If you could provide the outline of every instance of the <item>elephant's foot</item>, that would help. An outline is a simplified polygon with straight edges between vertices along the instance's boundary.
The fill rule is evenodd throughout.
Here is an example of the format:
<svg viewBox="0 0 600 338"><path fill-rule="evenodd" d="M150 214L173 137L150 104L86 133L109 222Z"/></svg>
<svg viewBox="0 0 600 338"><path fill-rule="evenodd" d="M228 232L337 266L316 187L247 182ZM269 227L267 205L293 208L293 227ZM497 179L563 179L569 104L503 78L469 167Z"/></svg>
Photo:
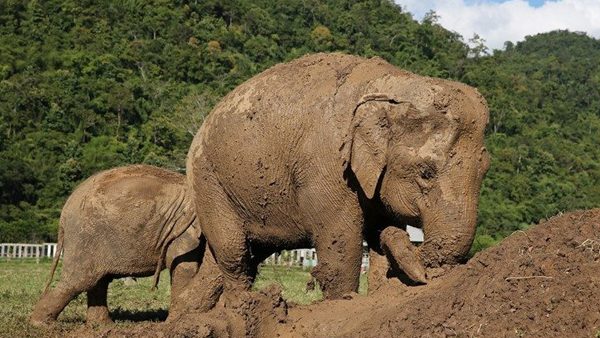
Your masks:
<svg viewBox="0 0 600 338"><path fill-rule="evenodd" d="M109 315L108 307L103 306L92 306L88 307L86 320L87 324L96 325L103 325L112 324L113 322Z"/></svg>
<svg viewBox="0 0 600 338"><path fill-rule="evenodd" d="M287 314L287 304L281 296L281 288L277 285L271 285L264 289L259 291L238 291L235 293L225 291L217 307L224 311L232 331L232 336L259 337L264 336L264 332L273 332L277 324L285 321Z"/></svg>
<svg viewBox="0 0 600 338"><path fill-rule="evenodd" d="M214 261L211 253L207 250L204 259L197 272L185 286L180 288L179 293L172 293L169 314L167 321L171 321L175 320L182 315L192 313L205 313L212 309L215 305L223 292L223 275Z"/></svg>
<svg viewBox="0 0 600 338"><path fill-rule="evenodd" d="M380 239L381 247L383 251L390 260L391 269L400 269L411 281L421 284L427 284L426 272L425 268L419 256L416 248L412 244L407 233L400 229L392 227L388 227L381 232Z"/></svg>
<svg viewBox="0 0 600 338"><path fill-rule="evenodd" d="M323 294L323 299L345 299L354 297L358 291L358 284L360 273L358 269L355 271L348 271L347 269L333 268L331 265L320 263L312 270L311 274L318 283Z"/></svg>
<svg viewBox="0 0 600 338"><path fill-rule="evenodd" d="M32 326L40 328L46 328L51 326L55 324L57 319L52 316L47 314L43 314L36 311L34 311L30 317L29 322Z"/></svg>
<svg viewBox="0 0 600 338"><path fill-rule="evenodd" d="M52 289L47 294L46 292L36 304L32 313L29 318L30 324L36 327L47 327L55 324L60 313L68 301L60 297L62 294L58 293L57 289Z"/></svg>

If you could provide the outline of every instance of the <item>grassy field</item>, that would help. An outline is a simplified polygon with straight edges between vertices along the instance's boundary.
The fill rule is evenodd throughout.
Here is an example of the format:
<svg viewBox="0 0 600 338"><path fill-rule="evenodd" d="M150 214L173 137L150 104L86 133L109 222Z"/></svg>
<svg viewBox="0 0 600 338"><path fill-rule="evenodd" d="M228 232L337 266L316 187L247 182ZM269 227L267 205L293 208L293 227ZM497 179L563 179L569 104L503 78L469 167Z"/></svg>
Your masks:
<svg viewBox="0 0 600 338"><path fill-rule="evenodd" d="M0 260L0 337L42 337L48 333L32 327L28 324L28 317L47 280L51 262L47 260L37 263L35 261L19 260L6 261ZM161 321L167 317L170 290L168 280L168 272L163 271L158 289L154 292L150 291L151 283L151 278L139 278L136 283L127 285L121 280L114 281L110 284L108 300L111 315L119 326L126 326L138 321L145 320ZM259 289L273 283L281 284L283 291L283 296L286 300L300 304L308 304L323 297L318 287L311 291L306 292L306 284L310 278L309 271L294 267L262 266L254 288ZM70 330L83 324L85 320L86 302L86 296L82 294L70 303L60 316L57 332ZM361 293L366 292L366 276L362 275L361 280ZM53 284L56 284L56 276L60 276L60 264Z"/></svg>

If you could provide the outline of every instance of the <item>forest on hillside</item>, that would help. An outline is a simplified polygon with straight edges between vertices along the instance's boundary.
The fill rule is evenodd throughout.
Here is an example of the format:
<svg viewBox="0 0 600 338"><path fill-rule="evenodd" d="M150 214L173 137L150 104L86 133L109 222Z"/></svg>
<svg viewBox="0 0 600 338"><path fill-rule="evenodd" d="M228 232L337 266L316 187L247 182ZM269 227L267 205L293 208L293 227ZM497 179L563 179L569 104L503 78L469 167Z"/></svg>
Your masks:
<svg viewBox="0 0 600 338"><path fill-rule="evenodd" d="M0 2L0 242L30 242L55 241L61 206L77 183L99 170L131 163L147 163L183 172L186 153L194 133L215 102L238 84L274 64L312 52L337 51L365 56L380 56L399 67L421 74L458 80L477 87L489 101L491 118L486 141L493 164L484 182L481 196L476 249L487 246L517 230L562 211L600 206L600 42L582 33L559 31L533 36L515 44L507 42L504 50L489 52L481 39L471 39L470 45L459 35L438 25L435 13L430 13L420 23L390 0L274 0L138 1L9 0Z"/></svg>

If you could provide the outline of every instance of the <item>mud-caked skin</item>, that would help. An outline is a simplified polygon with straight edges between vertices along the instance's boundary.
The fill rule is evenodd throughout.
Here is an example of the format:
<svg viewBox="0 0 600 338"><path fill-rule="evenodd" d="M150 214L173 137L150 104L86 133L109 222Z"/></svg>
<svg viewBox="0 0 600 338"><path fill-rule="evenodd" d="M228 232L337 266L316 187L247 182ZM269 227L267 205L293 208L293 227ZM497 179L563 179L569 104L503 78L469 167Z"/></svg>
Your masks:
<svg viewBox="0 0 600 338"><path fill-rule="evenodd" d="M68 199L61 213L58 244L58 255L64 248L63 265L60 280L54 288L47 287L34 309L30 319L33 324L42 325L54 321L67 304L80 293L87 292L88 303L87 322L111 322L107 307L107 289L111 279L127 276L157 276L164 266L170 268L173 300L196 273L205 246L200 245L200 229L196 221L195 211L188 194L186 176L152 166L136 165L113 169L96 174L79 185ZM56 256L51 274L51 280L58 260Z"/></svg>
<svg viewBox="0 0 600 338"><path fill-rule="evenodd" d="M337 298L358 288L363 237L376 239L369 245L378 246L380 226L414 224L424 228L425 242L416 254L429 266L458 262L468 251L475 232L478 196L482 179L489 166L489 159L483 140L488 113L485 101L475 89L460 83L418 76L398 69L379 58L368 59L340 54L316 54L270 68L239 86L222 100L211 113L197 134L188 153L187 172L204 235L225 278L226 296L233 289L248 290L255 275L257 263L277 250L315 246L320 262L313 272L327 298ZM389 253L402 252L387 246Z"/></svg>

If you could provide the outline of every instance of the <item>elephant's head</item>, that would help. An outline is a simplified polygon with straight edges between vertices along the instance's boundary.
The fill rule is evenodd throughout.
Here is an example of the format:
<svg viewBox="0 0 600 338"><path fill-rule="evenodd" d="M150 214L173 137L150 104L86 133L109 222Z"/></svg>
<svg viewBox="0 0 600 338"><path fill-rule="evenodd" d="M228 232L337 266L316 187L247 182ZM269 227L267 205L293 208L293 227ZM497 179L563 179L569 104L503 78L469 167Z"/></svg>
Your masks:
<svg viewBox="0 0 600 338"><path fill-rule="evenodd" d="M419 249L421 257L428 266L457 263L468 253L475 234L478 199L481 183L489 165L489 157L484 147L484 131L488 118L488 111L484 99L473 88L448 81L427 80L415 83L394 94L374 94L364 96L356 107L350 133L349 166L366 198L385 208L385 213L396 226L411 224L423 226L425 241Z"/></svg>

